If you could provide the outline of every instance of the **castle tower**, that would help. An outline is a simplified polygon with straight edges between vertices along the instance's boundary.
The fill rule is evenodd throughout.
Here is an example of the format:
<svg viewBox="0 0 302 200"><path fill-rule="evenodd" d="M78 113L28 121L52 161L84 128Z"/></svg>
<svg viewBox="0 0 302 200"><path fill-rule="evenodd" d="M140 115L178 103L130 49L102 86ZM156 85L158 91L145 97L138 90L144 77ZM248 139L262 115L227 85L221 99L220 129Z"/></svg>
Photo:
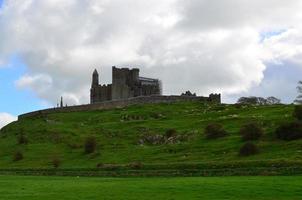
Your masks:
<svg viewBox="0 0 302 200"><path fill-rule="evenodd" d="M61 95L60 104L61 109L63 106L63 97Z"/></svg>
<svg viewBox="0 0 302 200"><path fill-rule="evenodd" d="M95 69L92 76L92 88L99 85L99 75L96 69Z"/></svg>

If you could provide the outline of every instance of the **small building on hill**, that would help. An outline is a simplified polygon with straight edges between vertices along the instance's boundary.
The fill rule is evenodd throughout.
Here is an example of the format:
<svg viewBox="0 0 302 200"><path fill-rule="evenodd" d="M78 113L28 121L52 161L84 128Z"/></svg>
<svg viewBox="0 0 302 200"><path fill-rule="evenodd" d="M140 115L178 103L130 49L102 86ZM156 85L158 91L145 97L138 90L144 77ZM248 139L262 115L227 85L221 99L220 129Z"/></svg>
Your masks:
<svg viewBox="0 0 302 200"><path fill-rule="evenodd" d="M134 97L142 96L161 95L161 82L157 79L147 78L139 76L139 68L128 69L130 68L120 68L112 67L112 84L104 85L99 85L99 75L97 71L98 70L94 70L92 77L92 83L90 93L90 104L107 101L114 100L126 99Z"/></svg>

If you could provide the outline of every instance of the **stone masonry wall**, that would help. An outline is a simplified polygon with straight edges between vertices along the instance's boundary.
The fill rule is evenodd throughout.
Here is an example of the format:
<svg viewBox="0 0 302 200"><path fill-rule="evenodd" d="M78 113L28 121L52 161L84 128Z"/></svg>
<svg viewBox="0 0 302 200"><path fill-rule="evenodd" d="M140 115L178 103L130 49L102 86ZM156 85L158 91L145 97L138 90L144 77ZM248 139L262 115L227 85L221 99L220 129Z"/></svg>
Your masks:
<svg viewBox="0 0 302 200"><path fill-rule="evenodd" d="M120 108L125 107L131 105L139 104L154 103L169 103L181 101L197 101L206 102L221 103L220 99L212 99L208 97L201 97L181 96L139 96L141 97L137 97L121 100L116 100L103 102L92 104L83 105L75 106L62 107L58 108L53 108L42 110L32 112L24 114L18 116L18 120L29 117L39 116L39 115L55 113L62 113L71 112L86 111L103 110L115 108Z"/></svg>

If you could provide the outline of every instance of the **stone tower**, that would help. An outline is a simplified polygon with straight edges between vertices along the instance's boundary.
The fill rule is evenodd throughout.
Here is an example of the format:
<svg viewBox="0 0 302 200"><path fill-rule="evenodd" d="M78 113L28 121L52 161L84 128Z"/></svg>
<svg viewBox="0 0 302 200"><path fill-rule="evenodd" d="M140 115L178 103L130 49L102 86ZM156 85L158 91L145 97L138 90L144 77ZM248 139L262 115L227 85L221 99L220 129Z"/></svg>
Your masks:
<svg viewBox="0 0 302 200"><path fill-rule="evenodd" d="M95 69L92 76L92 88L99 85L99 75L96 69Z"/></svg>
<svg viewBox="0 0 302 200"><path fill-rule="evenodd" d="M95 69L92 76L92 82L90 94L90 101L93 105L93 103L101 102L113 100L126 99L134 97L142 96L161 95L161 85L159 80L150 78L140 77L138 68L131 69L127 68L117 68L113 66L112 69L112 84L104 85L99 84L99 77L98 73Z"/></svg>

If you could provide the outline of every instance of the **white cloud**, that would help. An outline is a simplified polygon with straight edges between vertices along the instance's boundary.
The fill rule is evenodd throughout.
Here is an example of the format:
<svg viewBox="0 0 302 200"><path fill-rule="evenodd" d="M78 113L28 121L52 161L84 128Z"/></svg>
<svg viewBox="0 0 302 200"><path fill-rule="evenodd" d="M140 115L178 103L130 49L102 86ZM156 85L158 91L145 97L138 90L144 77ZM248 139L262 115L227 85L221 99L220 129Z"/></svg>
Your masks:
<svg viewBox="0 0 302 200"><path fill-rule="evenodd" d="M292 28L277 35L272 36L264 40L263 44L265 48L268 53L270 60L271 60L280 64L282 64L282 62L287 62L289 61L293 63L301 65L302 63L302 29L296 28Z"/></svg>
<svg viewBox="0 0 302 200"><path fill-rule="evenodd" d="M300 62L302 56L299 44L302 33L300 26L302 2L294 0L253 0L164 0L143 1L139 0L70 0L63 1L43 0L26 0L22 1L6 0L5 5L0 12L0 35L2 39L0 45L0 53L5 61L9 55L18 53L28 67L28 72L15 83L20 88L31 88L40 98L55 104L61 95L65 95L68 104L88 103L91 73L95 67L100 69L102 83L111 81L111 65L121 66L140 67L142 75L154 77L158 77L163 80L164 94L178 94L189 89L200 94L206 95L211 92L222 92L226 95L247 91L252 87L261 83L267 62L281 62L285 59ZM262 43L261 33L285 29L283 33L267 38Z"/></svg>
<svg viewBox="0 0 302 200"><path fill-rule="evenodd" d="M14 116L10 114L6 113L0 113L0 129L6 125L12 122L17 120L17 117Z"/></svg>

